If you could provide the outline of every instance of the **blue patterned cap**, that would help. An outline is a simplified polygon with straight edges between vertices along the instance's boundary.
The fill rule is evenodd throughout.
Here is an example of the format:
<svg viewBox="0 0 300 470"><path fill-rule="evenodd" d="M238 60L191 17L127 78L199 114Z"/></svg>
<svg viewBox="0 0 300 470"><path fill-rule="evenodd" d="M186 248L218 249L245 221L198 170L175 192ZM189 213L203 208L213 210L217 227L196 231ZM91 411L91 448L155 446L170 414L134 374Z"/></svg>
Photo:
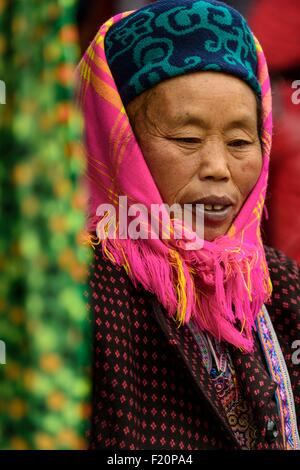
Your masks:
<svg viewBox="0 0 300 470"><path fill-rule="evenodd" d="M253 36L244 18L236 10L221 2L210 0L159 0L148 6L144 7L124 18L110 28L105 39L105 49L107 60L124 104L127 104L138 95L164 80L177 76L198 71L217 71L234 75L245 81L257 95L261 97L261 88L257 78L257 55Z"/></svg>

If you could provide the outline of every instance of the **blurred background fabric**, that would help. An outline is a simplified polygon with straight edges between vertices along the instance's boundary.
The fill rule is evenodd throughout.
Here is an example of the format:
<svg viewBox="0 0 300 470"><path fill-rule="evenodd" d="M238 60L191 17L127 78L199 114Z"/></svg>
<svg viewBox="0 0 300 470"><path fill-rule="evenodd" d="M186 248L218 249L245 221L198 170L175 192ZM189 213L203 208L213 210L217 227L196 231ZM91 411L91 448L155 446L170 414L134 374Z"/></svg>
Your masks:
<svg viewBox="0 0 300 470"><path fill-rule="evenodd" d="M267 204L269 215L269 220L265 225L265 232L268 243L281 250L300 264L300 124L300 104L293 103L292 96L295 91L292 86L294 81L300 80L300 0L256 0L249 11L249 23L261 43L266 55L272 80L274 113L274 131L270 170L269 193Z"/></svg>
<svg viewBox="0 0 300 470"><path fill-rule="evenodd" d="M79 0L78 4L77 17L79 28L81 51L83 54L96 34L99 28L105 21L118 12L129 11L140 8L152 2L148 0L98 0Z"/></svg>
<svg viewBox="0 0 300 470"><path fill-rule="evenodd" d="M6 347L5 365L0 363L0 449L86 449L86 433L90 404L90 329L85 298L86 274L89 255L80 240L84 225L85 195L81 179L85 168L81 140L81 119L74 105L74 69L79 59L78 35L75 23L77 4L74 0L0 0L0 79L6 83L6 104L0 104L0 337Z"/></svg>

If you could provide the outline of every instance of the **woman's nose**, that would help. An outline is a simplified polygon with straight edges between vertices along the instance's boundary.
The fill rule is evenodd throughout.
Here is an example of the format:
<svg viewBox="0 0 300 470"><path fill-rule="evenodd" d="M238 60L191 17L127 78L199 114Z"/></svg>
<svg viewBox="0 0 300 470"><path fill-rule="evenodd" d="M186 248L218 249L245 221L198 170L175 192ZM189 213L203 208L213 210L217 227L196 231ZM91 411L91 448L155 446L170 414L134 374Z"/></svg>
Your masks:
<svg viewBox="0 0 300 470"><path fill-rule="evenodd" d="M200 179L203 180L228 181L230 178L230 174L228 158L227 151L225 146L223 142L210 142L201 149L201 155L199 168L198 173Z"/></svg>

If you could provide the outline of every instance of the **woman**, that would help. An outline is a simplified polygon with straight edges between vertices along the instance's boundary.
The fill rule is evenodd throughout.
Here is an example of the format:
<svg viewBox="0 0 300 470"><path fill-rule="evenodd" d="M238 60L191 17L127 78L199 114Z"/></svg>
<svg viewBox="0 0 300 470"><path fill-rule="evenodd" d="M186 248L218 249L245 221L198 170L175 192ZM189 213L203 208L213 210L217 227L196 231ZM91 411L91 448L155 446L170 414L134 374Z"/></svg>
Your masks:
<svg viewBox="0 0 300 470"><path fill-rule="evenodd" d="M300 322L299 274L296 264L274 249L264 248L261 240L260 225L267 183L271 138L271 91L263 52L240 13L217 1L162 0L134 12L118 15L104 24L80 63L81 86L79 92L85 119L90 195L89 240L95 249L90 282L92 311L95 324L93 415L91 430L91 448L115 449L299 449L298 424L300 417L299 365L291 358ZM165 219L167 208L175 204L180 208L191 210L190 219L182 218L178 212ZM156 203L163 211L150 221L150 210ZM160 232L153 228L153 220L160 223ZM204 236L197 221L204 220Z"/></svg>

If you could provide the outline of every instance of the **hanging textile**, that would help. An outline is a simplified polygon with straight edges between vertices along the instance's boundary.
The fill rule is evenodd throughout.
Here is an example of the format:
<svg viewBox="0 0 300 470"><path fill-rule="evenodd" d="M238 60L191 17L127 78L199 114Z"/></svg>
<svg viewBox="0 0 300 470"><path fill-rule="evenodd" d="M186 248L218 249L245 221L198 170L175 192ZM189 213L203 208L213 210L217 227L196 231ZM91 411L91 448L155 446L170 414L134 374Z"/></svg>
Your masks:
<svg viewBox="0 0 300 470"><path fill-rule="evenodd" d="M79 238L84 225L84 206L85 196L80 179L84 171L84 162L81 150L81 119L74 105L74 69L79 59L75 24L76 0L0 0L0 78L6 85L6 104L0 104L0 335L2 349L2 362L0 359L0 449L78 449L86 447L85 433L89 410L90 384L89 376L90 350L89 322L84 295L88 255Z"/></svg>

